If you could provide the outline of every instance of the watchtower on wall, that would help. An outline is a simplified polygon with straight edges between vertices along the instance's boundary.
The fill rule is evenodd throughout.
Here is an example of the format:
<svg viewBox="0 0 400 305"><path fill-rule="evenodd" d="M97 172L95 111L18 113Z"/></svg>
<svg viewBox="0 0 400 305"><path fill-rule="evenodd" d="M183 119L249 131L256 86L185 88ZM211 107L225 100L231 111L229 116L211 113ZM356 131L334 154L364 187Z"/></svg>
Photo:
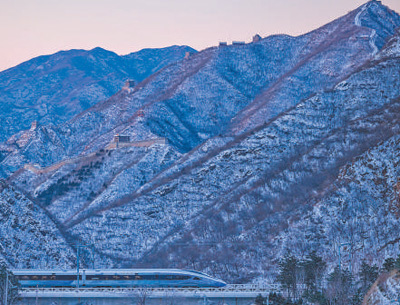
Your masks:
<svg viewBox="0 0 400 305"><path fill-rule="evenodd" d="M125 85L124 85L123 89L128 90L126 89L134 88L136 84L137 83L133 80L129 79L125 81Z"/></svg>
<svg viewBox="0 0 400 305"><path fill-rule="evenodd" d="M114 142L119 143L129 143L130 141L130 136L117 134L114 137Z"/></svg>
<svg viewBox="0 0 400 305"><path fill-rule="evenodd" d="M33 131L37 129L38 123L35 119L31 124L31 126L30 130Z"/></svg>
<svg viewBox="0 0 400 305"><path fill-rule="evenodd" d="M253 40L252 41L253 43L261 41L262 37L258 34L257 33L254 37L253 35Z"/></svg>

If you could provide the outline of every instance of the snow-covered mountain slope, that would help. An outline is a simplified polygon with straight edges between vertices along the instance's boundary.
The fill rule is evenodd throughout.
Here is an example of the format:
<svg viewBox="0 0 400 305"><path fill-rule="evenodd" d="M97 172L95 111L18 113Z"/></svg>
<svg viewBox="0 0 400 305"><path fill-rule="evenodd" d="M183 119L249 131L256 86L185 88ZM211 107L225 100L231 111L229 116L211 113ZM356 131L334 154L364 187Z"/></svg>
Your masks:
<svg viewBox="0 0 400 305"><path fill-rule="evenodd" d="M393 57L400 56L400 28L398 28L396 33L387 43L384 49L377 55L377 59L383 59Z"/></svg>
<svg viewBox="0 0 400 305"><path fill-rule="evenodd" d="M195 262L196 267L224 277L241 278L248 276L248 271L267 271L274 261L287 250L301 254L315 249L330 262L337 262L336 242L349 242L354 243L354 268L362 257L374 258L378 261L387 254L396 250L395 236L398 224L396 213L386 211L396 202L395 188L399 173L399 88L399 58L388 62L375 63L341 83L332 91L321 93L303 102L263 128L249 133L239 141L234 140L227 143L222 151L216 152L204 145L203 157L195 156L176 168L172 168L131 195L113 202L109 200L98 201L68 225L74 234L81 235L83 231L89 236L95 234L99 219L91 216L101 213L103 221L123 217L127 226L139 228L139 233L148 230L148 220L142 215L141 222L126 219L133 214L137 217L137 205L163 207L163 212L157 211L157 225L151 227L151 233L161 237L152 248L142 246L143 254L138 263L143 259L150 264L189 266ZM358 180L348 185L343 182L344 170L354 162L353 169L359 175L351 179ZM173 221L167 216L176 213L183 218ZM367 218L364 212L376 207L373 215ZM137 246L143 245L142 237L137 237ZM190 202L190 208L185 212L186 202ZM347 225L336 222L340 217ZM209 261L214 261L216 266L210 266ZM125 243L133 241L130 235ZM377 230L365 230L373 226ZM173 204L166 207L165 201ZM380 255L374 255L381 248ZM168 234L163 232L169 227Z"/></svg>
<svg viewBox="0 0 400 305"><path fill-rule="evenodd" d="M395 252L398 201L400 104L400 56L397 46L400 17L377 1L372 1L315 31L299 37L272 36L251 44L207 49L162 69L131 89L123 90L59 126L43 126L16 134L1 147L3 158L1 168L8 181L24 191L49 214L62 235L69 240L95 244L96 264L109 267L149 265L200 269L230 281L249 281L273 271L274 264L286 250L301 256L314 249L333 265L337 260L336 243L351 242L355 269L360 259L379 259ZM110 150L105 149L116 133L130 135L135 141L165 136L170 143Z"/></svg>
<svg viewBox="0 0 400 305"><path fill-rule="evenodd" d="M48 214L14 187L10 185L4 180L0 180L0 256L10 265L16 268L64 268L70 266L76 260L74 252Z"/></svg>
<svg viewBox="0 0 400 305"><path fill-rule="evenodd" d="M57 124L63 122L100 101L108 98L121 89L126 79L131 79L139 82L163 67L184 58L186 52L197 52L191 48L186 46L173 46L168 48L158 49L147 49L124 56L120 56L112 52L100 48L96 48L89 51L81 50L62 51L52 55L38 57L21 64L13 68L0 72L0 117L3 123L0 127L0 142L13 134L31 125L32 121L36 120L43 124Z"/></svg>
<svg viewBox="0 0 400 305"><path fill-rule="evenodd" d="M368 292L363 301L362 305L371 305L390 304L394 304L398 302L398 298L400 291L400 275L398 270L394 270L389 273L385 273L380 276Z"/></svg>
<svg viewBox="0 0 400 305"><path fill-rule="evenodd" d="M208 49L195 55L188 60L162 70L133 92L119 99L98 105L73 122L73 127L80 126L88 115L90 123L96 117L100 117L101 122L115 127L115 108L118 107L118 128L132 130L143 126L152 133L168 138L171 144L182 152L187 152L211 137L231 131L238 133L243 132L248 127L263 124L297 103L315 93L331 87L361 66L374 55L374 50L371 46L370 35L375 30L383 39L387 39L394 34L394 28L400 25L400 17L380 4L371 1L359 18L363 20L374 19L370 27L355 25L355 18L361 8L310 33L299 37L293 37L282 35L268 37L257 43ZM92 136L105 133L97 127L91 129L85 126ZM145 112L144 119L138 122L134 121L138 110ZM248 111L255 112L256 117L249 116ZM385 28L384 34L380 27Z"/></svg>
<svg viewBox="0 0 400 305"><path fill-rule="evenodd" d="M55 158L26 158L26 155L37 155L24 148L17 150L16 156L11 156L7 162L14 168L24 162L37 163L43 166L59 161L67 155L73 156L86 150L93 151L100 148L110 141L115 133L124 132L136 138L147 138L154 135L166 137L180 152L187 152L211 137L232 132L239 134L252 126L258 126L270 120L307 97L333 86L339 81L359 68L374 55L374 50L371 46L371 34L374 30L383 39L387 39L394 34L394 27L400 25L400 17L382 5L374 1L306 35L295 37L281 35L268 37L259 42L241 46L232 46L208 49L192 56L188 59L169 66L152 76L132 90L121 92L109 100L100 103L80 114L61 127L58 133L65 154ZM372 28L362 25L369 20ZM43 142L41 151L49 150Z"/></svg>
<svg viewBox="0 0 400 305"><path fill-rule="evenodd" d="M327 89L333 82L345 77L364 63L368 59L381 49L389 37L393 35L400 22L399 15L384 6L378 1L370 1L359 8L323 27L305 35L309 40L307 45L308 51L302 54L301 60L275 82L263 90L250 104L233 119L230 127L236 134L263 123L267 122L277 115L320 89Z"/></svg>

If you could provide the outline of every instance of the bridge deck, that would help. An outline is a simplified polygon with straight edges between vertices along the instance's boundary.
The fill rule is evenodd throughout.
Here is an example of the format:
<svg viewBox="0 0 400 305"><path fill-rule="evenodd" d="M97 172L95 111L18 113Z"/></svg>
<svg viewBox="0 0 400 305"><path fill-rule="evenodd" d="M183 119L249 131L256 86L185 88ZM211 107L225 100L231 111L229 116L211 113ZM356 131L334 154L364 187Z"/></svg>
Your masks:
<svg viewBox="0 0 400 305"><path fill-rule="evenodd" d="M250 298L255 297L260 294L265 295L273 291L279 291L281 286L272 284L270 285L228 285L224 287L214 288L78 288L24 288L21 292L21 297L26 298L51 298L55 297L68 298L105 298L125 298L130 296L141 295L145 294L147 298L161 298L166 296L170 296L192 298L200 298L204 297L211 298Z"/></svg>

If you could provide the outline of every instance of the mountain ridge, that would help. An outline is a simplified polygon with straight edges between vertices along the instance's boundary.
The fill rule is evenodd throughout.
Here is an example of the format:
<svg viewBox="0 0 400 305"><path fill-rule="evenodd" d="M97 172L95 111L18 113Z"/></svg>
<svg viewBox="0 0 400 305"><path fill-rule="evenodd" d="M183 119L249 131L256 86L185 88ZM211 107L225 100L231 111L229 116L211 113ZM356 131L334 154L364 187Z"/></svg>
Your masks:
<svg viewBox="0 0 400 305"><path fill-rule="evenodd" d="M78 50L61 51L54 54L37 57L7 70L0 72L0 96L2 112L9 114L3 118L11 125L2 126L0 140L4 140L24 127L26 128L35 120L43 124L59 124L63 122L100 101L108 98L121 89L126 79L130 79L139 82L164 66L184 58L186 52L195 53L195 49L185 46L172 46L167 48L157 49L148 49L144 52L132 53L124 56L120 56L113 52L98 47L91 50ZM17 119L20 124L16 124Z"/></svg>
<svg viewBox="0 0 400 305"><path fill-rule="evenodd" d="M125 89L58 126L44 126L15 135L0 149L6 156L0 163L8 182L23 190L52 216L67 240L94 243L96 262L102 266L166 266L199 269L230 281L241 282L256 281L274 272L279 258L289 251L301 256L314 249L332 268L337 260L334 243L346 241L353 244L354 263L343 259L343 264L352 265L356 271L359 262L393 239L396 226L395 182L400 172L398 148L399 143L400 60L398 44L400 17L375 1L360 7L343 17L300 37L274 36L246 45L210 48L166 66L134 87ZM131 136L131 142L165 136L169 143L140 147L106 148L116 133ZM382 36L386 42L376 54L370 40ZM387 246L375 259L380 259L395 252L395 247ZM48 169L36 172L23 165L36 163ZM246 110L252 103L255 110L249 126ZM271 101L280 106L268 112ZM272 88L272 95L262 95ZM231 120L241 115L244 119ZM336 219L347 219L344 224ZM374 28L362 26L363 22Z"/></svg>

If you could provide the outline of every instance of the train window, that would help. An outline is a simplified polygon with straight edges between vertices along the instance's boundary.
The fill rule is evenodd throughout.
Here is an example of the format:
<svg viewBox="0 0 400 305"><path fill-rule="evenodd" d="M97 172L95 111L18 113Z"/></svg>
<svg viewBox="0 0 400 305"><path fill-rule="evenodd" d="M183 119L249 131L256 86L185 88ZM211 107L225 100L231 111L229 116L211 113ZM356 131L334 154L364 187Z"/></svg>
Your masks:
<svg viewBox="0 0 400 305"><path fill-rule="evenodd" d="M189 276L183 275L173 275L173 279L176 280L186 280L190 278Z"/></svg>
<svg viewBox="0 0 400 305"><path fill-rule="evenodd" d="M196 277L192 278L195 280L200 280L200 278Z"/></svg>
<svg viewBox="0 0 400 305"><path fill-rule="evenodd" d="M148 281L153 280L187 280L191 278L190 276L173 274L142 274L128 275L124 274L118 275L119 274L116 274L112 275L86 275L86 279L89 280L133 280L137 281L148 280Z"/></svg>
<svg viewBox="0 0 400 305"><path fill-rule="evenodd" d="M165 274L158 274L154 275L146 275L145 274L144 279L149 280L185 280L190 279L190 276L183 275Z"/></svg>
<svg viewBox="0 0 400 305"><path fill-rule="evenodd" d="M56 275L54 280L69 281L73 281L77 280L77 275L69 274L59 274L61 275ZM79 279L82 280L82 276L80 274Z"/></svg>
<svg viewBox="0 0 400 305"><path fill-rule="evenodd" d="M181 277L180 275L180 280L187 280L191 277L182 275Z"/></svg>
<svg viewBox="0 0 400 305"><path fill-rule="evenodd" d="M86 275L86 280L108 280L109 278L109 276L107 275Z"/></svg>
<svg viewBox="0 0 400 305"><path fill-rule="evenodd" d="M145 280L154 280L158 279L158 275L155 275L150 274L146 275L142 275L142 279Z"/></svg>
<svg viewBox="0 0 400 305"><path fill-rule="evenodd" d="M19 280L48 280L69 281L73 281L77 279L77 276L72 274L67 275L63 274L61 275L20 275L16 278ZM82 279L82 276L80 276L80 279Z"/></svg>
<svg viewBox="0 0 400 305"><path fill-rule="evenodd" d="M136 279L134 276L130 275L86 275L86 279L89 280L131 280ZM137 275L138 279L141 279L139 275Z"/></svg>
<svg viewBox="0 0 400 305"><path fill-rule="evenodd" d="M184 280L189 278L188 276L178 275L166 275L165 278L165 280Z"/></svg>

